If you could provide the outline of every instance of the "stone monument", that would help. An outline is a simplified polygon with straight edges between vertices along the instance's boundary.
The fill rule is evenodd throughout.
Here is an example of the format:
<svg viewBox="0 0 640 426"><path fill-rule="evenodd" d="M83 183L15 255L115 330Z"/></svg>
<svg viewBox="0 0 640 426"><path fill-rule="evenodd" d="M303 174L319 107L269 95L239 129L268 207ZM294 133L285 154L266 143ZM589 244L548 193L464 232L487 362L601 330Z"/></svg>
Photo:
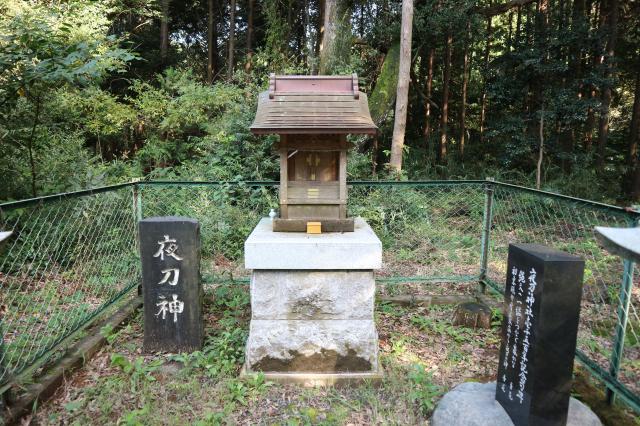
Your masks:
<svg viewBox="0 0 640 426"><path fill-rule="evenodd" d="M256 134L278 134L281 163L280 198L280 217L263 218L245 242L245 267L252 270L251 283L252 315L243 374L263 372L268 379L318 385L380 377L378 358L378 338L373 317L375 290L374 270L381 267L382 244L363 218L347 218L346 156L347 148L346 135L350 133L375 133L376 127L370 119L365 95L358 91L356 76L271 76L269 91L261 94L256 119L250 129Z"/></svg>
<svg viewBox="0 0 640 426"><path fill-rule="evenodd" d="M504 314L497 383L483 384L465 383L458 386L444 396L434 413L432 424L438 426L453 424L464 425L490 424L495 425L591 425L596 426L601 424L598 418L589 408L570 397L582 290L584 261L578 257L540 245L530 244L510 244L504 298Z"/></svg>
<svg viewBox="0 0 640 426"><path fill-rule="evenodd" d="M144 351L189 352L201 349L203 340L202 293L199 269L200 261L200 244L199 223L193 219L181 217L152 217L139 221L139 236L141 257L144 306Z"/></svg>
<svg viewBox="0 0 640 426"><path fill-rule="evenodd" d="M531 244L510 244L504 300L505 312L502 329L502 338L497 381L496 399L505 409L516 425L544 424L549 425L565 425L572 383L573 364L575 355L582 289L584 262L581 258L544 246Z"/></svg>

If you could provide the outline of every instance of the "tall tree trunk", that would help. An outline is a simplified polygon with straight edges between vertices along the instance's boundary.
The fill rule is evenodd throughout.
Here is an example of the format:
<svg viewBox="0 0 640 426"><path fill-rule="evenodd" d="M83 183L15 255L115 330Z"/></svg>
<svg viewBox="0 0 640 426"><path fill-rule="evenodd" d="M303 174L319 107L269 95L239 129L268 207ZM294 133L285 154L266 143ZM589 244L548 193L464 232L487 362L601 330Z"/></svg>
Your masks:
<svg viewBox="0 0 640 426"><path fill-rule="evenodd" d="M371 116L376 125L381 125L384 121L393 107L394 103L396 99L399 70L400 54L400 45L397 41L390 48L384 58L381 69L369 99L369 107Z"/></svg>
<svg viewBox="0 0 640 426"><path fill-rule="evenodd" d="M425 139L425 145L427 144L431 133L431 110L433 77L434 67L435 48L430 48L428 56L427 73L427 77L425 95L426 99L425 104L425 123L424 130L423 134Z"/></svg>
<svg viewBox="0 0 640 426"><path fill-rule="evenodd" d="M630 125L629 142L627 154L627 162L628 166L633 167L635 166L638 160L638 137L640 137L640 68L637 68L635 85L634 100Z"/></svg>
<svg viewBox="0 0 640 426"><path fill-rule="evenodd" d="M215 0L208 0L208 9L207 32L208 53L207 70L207 80L210 85L213 81L217 71L217 59L218 55L217 42L217 32L216 30L217 22L215 14Z"/></svg>
<svg viewBox="0 0 640 426"><path fill-rule="evenodd" d="M441 121L441 132L439 145L437 155L437 161L442 164L446 161L448 138L448 113L449 93L449 89L451 73L451 68L452 46L453 40L452 33L449 31L446 36L446 40L444 56L444 72L443 79Z"/></svg>
<svg viewBox="0 0 640 426"><path fill-rule="evenodd" d="M230 4L229 23L229 31L228 52L227 73L227 77L229 81L233 78L234 66L235 56L234 58L235 50L235 26L236 28L235 20L236 4L236 0L231 0Z"/></svg>
<svg viewBox="0 0 640 426"><path fill-rule="evenodd" d="M309 44L309 40L308 36L310 28L309 5L309 0L304 0L303 9L302 14L303 12L303 39L303 51L305 64L309 69L310 65L310 61L309 60L312 53L311 51L311 47Z"/></svg>
<svg viewBox="0 0 640 426"><path fill-rule="evenodd" d="M465 123L466 115L467 92L469 77L469 50L470 28L470 22L467 22L464 42L463 61L463 70L461 94L461 98L459 122L459 128L460 132L459 141L459 151L462 159L464 157L466 134L466 121Z"/></svg>
<svg viewBox="0 0 640 426"><path fill-rule="evenodd" d="M522 12L521 7L520 5L517 9L516 28L515 42L517 50L517 48L520 42L521 32L522 16Z"/></svg>
<svg viewBox="0 0 640 426"><path fill-rule="evenodd" d="M544 149L544 109L541 109L540 112L539 125L538 130L539 128L539 138L538 157L536 171L536 189L540 189L541 185L541 181L542 165Z"/></svg>
<svg viewBox="0 0 640 426"><path fill-rule="evenodd" d="M332 58L330 56L334 54L337 35L337 9L338 7L337 2L340 0L324 0L324 11L323 16L324 20L323 25L323 31L319 54L319 74L326 74L329 70Z"/></svg>
<svg viewBox="0 0 640 426"><path fill-rule="evenodd" d="M376 176L377 172L378 150L379 143L377 135L373 135L373 142L371 155L372 167L372 176Z"/></svg>
<svg viewBox="0 0 640 426"><path fill-rule="evenodd" d="M324 0L325 5L324 12L324 31L320 48L319 67L319 74L331 74L338 67L349 63L351 40L351 0Z"/></svg>
<svg viewBox="0 0 640 426"><path fill-rule="evenodd" d="M587 113L587 117L585 125L585 138L584 145L587 152L591 152L593 145L593 134L596 120L594 107L589 107ZM604 0L595 0L594 7L594 12L592 18L592 27L597 30L603 30L606 24L606 15L603 11L602 8ZM592 54L592 68L595 69L602 65L604 60L603 49L600 43L595 43L595 47ZM597 95L597 91L594 84L590 84L589 96L592 101L596 99Z"/></svg>
<svg viewBox="0 0 640 426"><path fill-rule="evenodd" d="M489 63L492 29L492 17L487 18L487 29L486 42L483 60L483 84L480 98L481 98L480 124L479 133L480 142L482 143L484 139L484 125L486 117L487 97L487 84L489 68Z"/></svg>
<svg viewBox="0 0 640 426"><path fill-rule="evenodd" d="M579 43L574 43L570 50L570 56L568 70L569 74L574 80L578 81L577 90L577 96L579 99L582 97L583 85L581 81L582 77L582 58L583 54L582 49L582 43L578 42ZM574 0L572 14L572 25L571 29L574 34L578 33L578 34L582 33L584 27L585 21L584 8L585 10L585 0Z"/></svg>
<svg viewBox="0 0 640 426"><path fill-rule="evenodd" d="M35 151L34 147L36 131L38 125L39 125L41 106L41 99L39 95L35 98L35 111L31 130L27 145L28 149L28 153L30 166L31 178L31 189L33 198L37 197L37 184L36 186L37 178L37 174L35 158Z"/></svg>
<svg viewBox="0 0 640 426"><path fill-rule="evenodd" d="M507 52L511 52L512 43L513 35L513 11L512 9L509 13L508 18L508 34L507 39L506 50Z"/></svg>
<svg viewBox="0 0 640 426"><path fill-rule="evenodd" d="M640 67L637 65L634 99L632 117L630 125L629 139L627 155L627 162L630 172L630 198L634 201L640 201L640 162L638 158L638 148L640 141Z"/></svg>
<svg viewBox="0 0 640 426"><path fill-rule="evenodd" d="M548 81L548 74L545 70L545 66L548 62L548 52L547 39L549 20L549 0L538 0L535 16L535 28L533 38L533 45L540 55L540 62L542 70L531 82L531 91L530 102L528 108L528 118L527 131L530 139L535 141L538 137L539 127L543 122L538 119L538 114L542 114L544 107L544 89Z"/></svg>
<svg viewBox="0 0 640 426"><path fill-rule="evenodd" d="M169 10L170 0L161 0L161 11L160 34L160 56L162 65L165 65L167 61L169 41Z"/></svg>
<svg viewBox="0 0 640 426"><path fill-rule="evenodd" d="M322 42L324 35L325 30L324 23L325 10L326 8L325 0L318 0L318 17L316 23L316 32L315 47L313 55L314 59L312 63L312 68L311 72L313 75L318 74L319 62L320 53L322 49Z"/></svg>
<svg viewBox="0 0 640 426"><path fill-rule="evenodd" d="M254 27L254 6L255 0L247 0L247 30L246 34L247 54L245 69L248 73L251 69L252 65L253 49Z"/></svg>
<svg viewBox="0 0 640 426"><path fill-rule="evenodd" d="M406 122L408 103L408 93L410 76L411 58L412 27L413 13L413 0L403 0L402 5L400 57L394 124L390 161L390 167L397 172L402 171L402 160L406 126Z"/></svg>
<svg viewBox="0 0 640 426"><path fill-rule="evenodd" d="M605 69L604 77L606 81L604 88L601 93L601 112L599 122L597 161L597 169L602 172L604 165L605 153L609 130L610 114L610 106L612 97L613 87L612 80L615 76L614 63L613 65L617 37L618 17L618 0L609 0L607 5L608 7L608 34L606 46L606 56L604 61Z"/></svg>

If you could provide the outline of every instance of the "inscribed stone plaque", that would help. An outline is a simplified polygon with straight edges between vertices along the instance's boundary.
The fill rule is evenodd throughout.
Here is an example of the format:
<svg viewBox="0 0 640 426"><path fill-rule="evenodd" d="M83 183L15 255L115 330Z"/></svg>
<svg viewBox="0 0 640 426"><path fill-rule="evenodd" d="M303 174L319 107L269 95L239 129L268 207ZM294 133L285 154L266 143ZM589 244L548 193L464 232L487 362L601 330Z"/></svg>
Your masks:
<svg viewBox="0 0 640 426"><path fill-rule="evenodd" d="M516 426L527 425L565 425L572 383L572 372L575 353L584 267L584 261L578 257L540 245L526 244L511 244L509 248L507 277L504 300L505 313L502 329L502 336L496 393L496 399L504 408Z"/></svg>
<svg viewBox="0 0 640 426"><path fill-rule="evenodd" d="M142 274L144 305L144 350L150 351L186 352L201 349L203 340L202 295L199 269L200 261L200 246L199 223L193 219L181 217L154 217L139 221L139 236L142 266Z"/></svg>

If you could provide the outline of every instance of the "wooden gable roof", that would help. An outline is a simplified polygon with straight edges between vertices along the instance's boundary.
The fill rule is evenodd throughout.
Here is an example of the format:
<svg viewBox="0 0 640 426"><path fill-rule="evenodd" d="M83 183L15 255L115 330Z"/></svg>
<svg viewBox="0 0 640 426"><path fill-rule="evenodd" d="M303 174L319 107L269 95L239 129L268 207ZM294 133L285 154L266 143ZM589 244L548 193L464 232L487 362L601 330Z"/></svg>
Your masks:
<svg viewBox="0 0 640 426"><path fill-rule="evenodd" d="M366 95L359 91L356 74L349 76L279 76L271 75L269 90L259 94L256 117L250 129L255 134L376 134L377 128L371 119Z"/></svg>

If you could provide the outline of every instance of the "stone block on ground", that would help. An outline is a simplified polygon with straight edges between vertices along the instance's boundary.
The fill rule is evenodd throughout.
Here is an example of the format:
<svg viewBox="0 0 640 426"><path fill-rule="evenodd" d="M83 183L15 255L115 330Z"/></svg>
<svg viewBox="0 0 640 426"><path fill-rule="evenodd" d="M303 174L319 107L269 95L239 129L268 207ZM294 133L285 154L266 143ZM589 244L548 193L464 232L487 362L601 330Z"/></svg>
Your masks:
<svg viewBox="0 0 640 426"><path fill-rule="evenodd" d="M487 329L491 327L491 309L483 303L473 302L466 302L458 305L454 314L453 325L456 326L463 326L473 328L485 328Z"/></svg>
<svg viewBox="0 0 640 426"><path fill-rule="evenodd" d="M496 390L496 382L484 383L468 382L459 385L445 395L439 402L431 419L431 426L484 426L488 425L495 426L514 426L513 422L503 407L495 400ZM570 400L566 426L602 426L601 421L590 408L571 396Z"/></svg>
<svg viewBox="0 0 640 426"><path fill-rule="evenodd" d="M247 371L280 372L308 372L321 373L378 371L378 337L373 320L260 320L252 319L250 326L250 332L246 350L246 361Z"/></svg>

